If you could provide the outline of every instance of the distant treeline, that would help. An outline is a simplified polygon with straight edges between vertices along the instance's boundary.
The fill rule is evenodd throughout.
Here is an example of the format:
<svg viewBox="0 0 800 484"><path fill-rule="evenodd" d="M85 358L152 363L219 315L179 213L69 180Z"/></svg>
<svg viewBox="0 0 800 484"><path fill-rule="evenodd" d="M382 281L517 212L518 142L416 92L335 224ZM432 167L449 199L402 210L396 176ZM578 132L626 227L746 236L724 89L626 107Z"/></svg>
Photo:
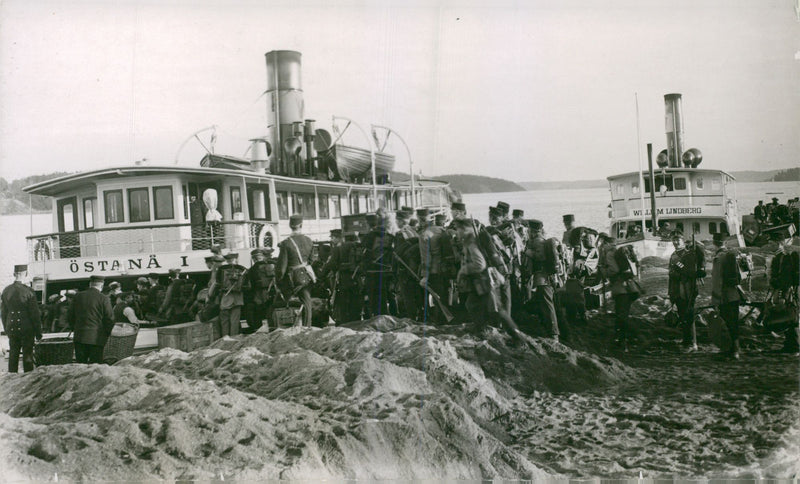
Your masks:
<svg viewBox="0 0 800 484"><path fill-rule="evenodd" d="M462 193L478 193L501 192L510 192L525 191L525 188L514 182L502 179L476 175L454 174L452 175L445 175L434 177L431 179L449 182L452 189Z"/></svg>
<svg viewBox="0 0 800 484"><path fill-rule="evenodd" d="M30 208L36 211L49 211L52 206L52 199L47 197L35 195L32 196L22 191L22 188L46 180L63 176L69 174L66 172L57 172L44 175L37 175L15 180L9 182L4 178L0 177L0 214L6 215L10 214L27 213Z"/></svg>
<svg viewBox="0 0 800 484"><path fill-rule="evenodd" d="M772 177L771 181L779 182L786 181L800 181L800 168L792 168L790 169L782 170L777 173Z"/></svg>

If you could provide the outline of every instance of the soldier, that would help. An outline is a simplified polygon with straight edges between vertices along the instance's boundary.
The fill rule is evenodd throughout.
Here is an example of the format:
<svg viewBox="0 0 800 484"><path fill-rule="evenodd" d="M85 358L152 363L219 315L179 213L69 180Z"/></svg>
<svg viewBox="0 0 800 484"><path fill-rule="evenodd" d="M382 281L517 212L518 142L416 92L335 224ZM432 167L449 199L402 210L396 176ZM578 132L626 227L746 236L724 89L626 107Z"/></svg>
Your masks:
<svg viewBox="0 0 800 484"><path fill-rule="evenodd" d="M509 213L510 207L508 203L502 201L498 201L496 207L498 211L499 215L499 223L507 221Z"/></svg>
<svg viewBox="0 0 800 484"><path fill-rule="evenodd" d="M188 313L188 307L194 299L194 285L189 281L180 278L181 268L174 268L169 270L170 283L168 287L163 301L159 309L159 314L172 324L182 323L190 321L190 317Z"/></svg>
<svg viewBox="0 0 800 484"><path fill-rule="evenodd" d="M503 280L499 289L500 297L500 302L505 312L511 314L512 301L511 282L511 276L514 269L513 257L511 250L503 239L501 230L503 226L504 218L503 207L489 207L489 215L490 225L478 232L478 243L483 251L489 258L488 262L490 266L495 267L502 276ZM498 206L502 204L506 206L505 202L498 202Z"/></svg>
<svg viewBox="0 0 800 484"><path fill-rule="evenodd" d="M446 223L447 216L444 214L436 214L434 217L434 221L433 225L437 227L444 228L444 227Z"/></svg>
<svg viewBox="0 0 800 484"><path fill-rule="evenodd" d="M429 287L441 297L446 296L448 287L447 281L442 269L443 261L441 239L444 233L443 228L432 223L430 215L427 209L418 209L417 214L420 221L420 227L418 243L421 263L419 271L420 285L424 288ZM424 316L429 315L433 322L443 323L445 319L438 306L431 314L427 312L429 301L424 299Z"/></svg>
<svg viewBox="0 0 800 484"><path fill-rule="evenodd" d="M251 250L252 267L247 271L245 284L251 288L247 322L249 327L247 333L252 333L261 328L264 319L268 318L276 292L276 266L275 261L271 259L272 248Z"/></svg>
<svg viewBox="0 0 800 484"><path fill-rule="evenodd" d="M166 288L159 283L159 274L155 273L150 273L147 277L150 285L149 289L148 306L145 310L146 318L155 320L158 319L158 314L166 294Z"/></svg>
<svg viewBox="0 0 800 484"><path fill-rule="evenodd" d="M503 309L497 290L499 286L498 281L491 275L492 269L478 239L478 232L475 224L471 219L459 218L454 221L454 227L463 249L459 272L457 276L459 290L465 294L465 303L468 313L476 324L475 329L478 334L482 333L488 321L501 324L510 333L513 343L521 341L519 331L511 316Z"/></svg>
<svg viewBox="0 0 800 484"><path fill-rule="evenodd" d="M512 218L511 222L518 234L524 244L528 240L529 236L528 224L524 219L524 211L520 209L514 209L512 212Z"/></svg>
<svg viewBox="0 0 800 484"><path fill-rule="evenodd" d="M395 283L396 298L398 303L398 315L407 318L416 318L418 309L421 305L421 296L417 298L417 293L421 294L421 289L407 269L401 265L397 258L406 262L407 252L412 249L418 251L418 233L407 224L410 217L410 212L400 210L396 215L396 221L398 230L395 235L393 252L395 259L393 266L393 272Z"/></svg>
<svg viewBox="0 0 800 484"><path fill-rule="evenodd" d="M562 238L562 242L566 247L574 248L571 242L571 233L575 228L575 218L573 214L564 214L562 218L565 229Z"/></svg>
<svg viewBox="0 0 800 484"><path fill-rule="evenodd" d="M763 204L763 200L759 200L757 205L754 208L754 216L756 220L760 223L766 223L767 219L767 207Z"/></svg>
<svg viewBox="0 0 800 484"><path fill-rule="evenodd" d="M739 308L741 300L740 275L735 253L727 249L724 244L727 235L716 232L713 236L713 243L717 250L713 260L712 279L712 302L717 308L719 315L725 322L731 338L732 346L728 354L735 359L739 359L740 346L739 341Z"/></svg>
<svg viewBox="0 0 800 484"><path fill-rule="evenodd" d="M41 316L34 291L22 283L23 278L27 275L27 265L14 265L14 282L3 290L0 300L0 312L5 332L9 340L8 372L13 373L18 372L20 350L22 352L24 373L34 370L34 357L33 352L34 340L42 340Z"/></svg>
<svg viewBox="0 0 800 484"><path fill-rule="evenodd" d="M75 360L79 363L103 363L103 349L114 326L113 313L109 298L102 293L103 286L105 281L104 277L93 275L89 281L90 287L76 295L72 304L69 308L68 318L74 329Z"/></svg>
<svg viewBox="0 0 800 484"><path fill-rule="evenodd" d="M361 312L361 292L358 287L358 274L360 259L360 248L358 242L358 234L354 232L349 232L344 235L344 242L333 249L330 257L323 269L323 274L331 274L335 281L333 286L335 291L332 295L332 310L334 320L338 322L347 322L359 320Z"/></svg>
<svg viewBox="0 0 800 484"><path fill-rule="evenodd" d="M451 207L451 215L453 219L451 222L451 226L454 230L452 223L458 218L466 218L467 215L466 210L466 205L462 202L452 202Z"/></svg>
<svg viewBox="0 0 800 484"><path fill-rule="evenodd" d="M241 310L244 303L242 289L246 269L238 263L238 253L230 252L224 256L225 264L217 268L215 282L209 294L209 299L218 302L220 310L217 326L220 336L234 336L240 334L241 324Z"/></svg>
<svg viewBox="0 0 800 484"><path fill-rule="evenodd" d="M303 219L301 215L295 214L290 217L291 236L280 242L276 276L286 297L292 294L298 295L303 306L303 326L311 327L312 315L312 301L310 293L310 285L315 282L315 276L312 269L308 264L313 250L313 243L310 238L302 234Z"/></svg>
<svg viewBox="0 0 800 484"><path fill-rule="evenodd" d="M366 276L365 282L368 302L366 317L385 314L390 314L389 310L392 282L393 246L394 236L387 231L385 219L375 214L369 214L366 219L371 228L370 232L364 235L362 242L364 253L362 267Z"/></svg>
<svg viewBox="0 0 800 484"><path fill-rule="evenodd" d="M549 243L544 237L543 224L538 220L529 220L530 237L525 252L528 263L528 272L531 276L531 283L535 291L534 298L541 320L546 325L549 336L558 343L559 337L559 330L554 298L555 286L555 278L559 272L559 256L556 248L553 243Z"/></svg>
<svg viewBox="0 0 800 484"><path fill-rule="evenodd" d="M697 344L694 308L696 298L698 294L697 278L705 276L704 267L704 251L695 245L687 246L683 235L677 231L672 235L672 240L675 250L671 256L669 262L668 294L671 302L676 309L683 332L683 345L687 351L694 351L698 349Z"/></svg>
<svg viewBox="0 0 800 484"><path fill-rule="evenodd" d="M790 250L791 239L786 239L780 242L778 251L773 258L770 267L770 286L773 290L773 302L793 308L795 316L797 312L797 293L800 282L800 255L796 252ZM784 331L785 339L781 352L788 353L798 353L800 349L800 332L795 320L793 326Z"/></svg>
<svg viewBox="0 0 800 484"><path fill-rule="evenodd" d="M602 232L599 238L601 242L598 269L603 277L610 282L615 312L615 343L622 347L624 351L628 352L628 341L630 334L628 321L631 305L640 295L635 284L628 283L634 280L634 276L631 263L627 256L627 251L616 247L615 239Z"/></svg>

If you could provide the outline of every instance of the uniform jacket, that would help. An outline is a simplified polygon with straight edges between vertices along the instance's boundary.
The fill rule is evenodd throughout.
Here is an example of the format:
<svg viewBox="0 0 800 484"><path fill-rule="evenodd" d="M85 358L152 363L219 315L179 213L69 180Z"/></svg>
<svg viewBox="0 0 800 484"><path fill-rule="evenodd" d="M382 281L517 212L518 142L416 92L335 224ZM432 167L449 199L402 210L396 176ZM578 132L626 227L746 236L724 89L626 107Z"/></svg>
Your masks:
<svg viewBox="0 0 800 484"><path fill-rule="evenodd" d="M393 262L393 252L394 236L380 226L364 235L362 242L364 253L364 258L362 262L362 266L365 272L391 272Z"/></svg>
<svg viewBox="0 0 800 484"><path fill-rule="evenodd" d="M425 277L429 274L439 274L442 270L443 257L441 240L444 234L444 228L436 226L429 226L419 234L419 239L418 243L420 254L420 259L422 263L420 268L421 276Z"/></svg>
<svg viewBox="0 0 800 484"><path fill-rule="evenodd" d="M17 281L16 281L4 289L0 298L0 313L5 330L8 335L19 336L33 336L41 334L41 316L36 299L35 294L31 288Z"/></svg>
<svg viewBox="0 0 800 484"><path fill-rule="evenodd" d="M76 295L69 309L68 318L74 329L74 342L83 344L104 346L114 326L112 307L109 298L96 289L91 287Z"/></svg>
<svg viewBox="0 0 800 484"><path fill-rule="evenodd" d="M278 279L282 279L287 276L289 269L295 268L303 263L310 264L309 260L311 256L313 248L313 243L310 238L302 234L293 234L278 244L280 251L279 257L276 269ZM297 250L298 248L302 257L302 263ZM290 240L294 240L294 245ZM298 246L295 250L295 244Z"/></svg>
<svg viewBox="0 0 800 484"><path fill-rule="evenodd" d="M557 249L556 244L548 242L541 234L537 234L528 240L525 252L526 257L529 262L528 273L533 274L533 286L544 286L551 285L551 276L558 273L557 265L559 260L559 255Z"/></svg>
<svg viewBox="0 0 800 484"><path fill-rule="evenodd" d="M618 249L613 243L606 243L601 247L598 264L599 269L605 278L609 280L611 292L613 296L620 295L638 293L625 282L634 278L631 267L631 263L623 251Z"/></svg>
<svg viewBox="0 0 800 484"><path fill-rule="evenodd" d="M800 255L796 252L784 253L780 252L773 257L770 269L770 286L775 289L781 290L785 290L791 287L797 287L800 282Z"/></svg>
<svg viewBox="0 0 800 484"><path fill-rule="evenodd" d="M226 309L244 304L242 289L246 268L238 264L226 264L219 267L216 276L217 280L210 295L212 299L219 299L220 309Z"/></svg>
<svg viewBox="0 0 800 484"><path fill-rule="evenodd" d="M684 248L676 251L671 255L669 263L668 296L673 302L679 300L690 300L695 298L698 294L697 283L697 278L699 271L703 270L704 262L704 255L702 249L695 246L687 246Z"/></svg>
<svg viewBox="0 0 800 484"><path fill-rule="evenodd" d="M713 260L712 279L712 304L722 304L739 301L740 297L738 286L741 281L735 253L725 248L721 248L716 254Z"/></svg>

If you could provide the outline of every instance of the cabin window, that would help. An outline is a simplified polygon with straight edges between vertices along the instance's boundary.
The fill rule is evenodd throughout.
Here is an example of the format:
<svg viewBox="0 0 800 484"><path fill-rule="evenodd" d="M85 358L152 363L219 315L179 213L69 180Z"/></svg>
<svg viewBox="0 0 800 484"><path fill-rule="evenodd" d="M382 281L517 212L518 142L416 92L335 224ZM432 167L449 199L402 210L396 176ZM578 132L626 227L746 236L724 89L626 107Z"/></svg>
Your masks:
<svg viewBox="0 0 800 484"><path fill-rule="evenodd" d="M306 220L316 219L315 197L313 193L296 193L296 192L292 194L293 196L293 213L302 215L303 219Z"/></svg>
<svg viewBox="0 0 800 484"><path fill-rule="evenodd" d="M701 231L701 226L700 222L693 222L693 232L696 233L700 233Z"/></svg>
<svg viewBox="0 0 800 484"><path fill-rule="evenodd" d="M231 211L232 214L239 212L242 212L241 188L237 186L231 186L230 189Z"/></svg>
<svg viewBox="0 0 800 484"><path fill-rule="evenodd" d="M704 180L702 176L698 176L697 178L696 176L696 188L700 190L704 189Z"/></svg>
<svg viewBox="0 0 800 484"><path fill-rule="evenodd" d="M682 177L678 178L674 178L674 189L677 190L682 190L686 189L686 179Z"/></svg>
<svg viewBox="0 0 800 484"><path fill-rule="evenodd" d="M146 222L150 220L149 191L147 188L128 189L129 219L131 223L140 222Z"/></svg>
<svg viewBox="0 0 800 484"><path fill-rule="evenodd" d="M328 194L320 193L318 196L319 215L321 219L330 219L329 212L329 198Z"/></svg>
<svg viewBox="0 0 800 484"><path fill-rule="evenodd" d="M620 196L624 194L624 185L622 184L616 184L615 187L615 193Z"/></svg>
<svg viewBox="0 0 800 484"><path fill-rule="evenodd" d="M350 213L352 214L356 214L361 213L360 210L359 203L359 199L357 194L351 194L350 197Z"/></svg>
<svg viewBox="0 0 800 484"><path fill-rule="evenodd" d="M95 227L94 220L94 213L96 202L96 197L91 197L83 200L84 218L84 229L91 229Z"/></svg>
<svg viewBox="0 0 800 484"><path fill-rule="evenodd" d="M341 195L329 195L329 212L332 218L341 218Z"/></svg>
<svg viewBox="0 0 800 484"><path fill-rule="evenodd" d="M631 183L631 191L633 195L639 194L639 182L637 181Z"/></svg>
<svg viewBox="0 0 800 484"><path fill-rule="evenodd" d="M124 222L122 190L112 190L110 191L104 191L105 221L106 224Z"/></svg>
<svg viewBox="0 0 800 484"><path fill-rule="evenodd" d="M667 191L673 191L674 188L673 183L673 175L656 175L654 178L655 183L656 191L660 191L660 187L663 185L667 187ZM650 193L651 191L649 178L645 178L644 182L645 186L645 193Z"/></svg>
<svg viewBox="0 0 800 484"><path fill-rule="evenodd" d="M717 233L717 226L716 222L709 222L709 232L710 234L714 234Z"/></svg>
<svg viewBox="0 0 800 484"><path fill-rule="evenodd" d="M189 202L188 189L187 185L182 185L183 204L184 212L184 219L189 219Z"/></svg>
<svg viewBox="0 0 800 484"><path fill-rule="evenodd" d="M278 214L280 220L289 220L288 205L288 196L287 192L283 191L277 191L276 196L278 208Z"/></svg>
<svg viewBox="0 0 800 484"><path fill-rule="evenodd" d="M170 186L153 187L153 194L155 214L155 220L170 220L174 218L173 201L172 187Z"/></svg>
<svg viewBox="0 0 800 484"><path fill-rule="evenodd" d="M720 232L725 234L729 234L727 224L724 222L720 222Z"/></svg>
<svg viewBox="0 0 800 484"><path fill-rule="evenodd" d="M271 209L268 198L269 189L269 185L252 185L248 184L247 189L248 210L249 216L251 220L271 220ZM282 202L279 195L278 200L279 209L282 203L285 208L286 205L285 200ZM281 193L285 195L285 191Z"/></svg>

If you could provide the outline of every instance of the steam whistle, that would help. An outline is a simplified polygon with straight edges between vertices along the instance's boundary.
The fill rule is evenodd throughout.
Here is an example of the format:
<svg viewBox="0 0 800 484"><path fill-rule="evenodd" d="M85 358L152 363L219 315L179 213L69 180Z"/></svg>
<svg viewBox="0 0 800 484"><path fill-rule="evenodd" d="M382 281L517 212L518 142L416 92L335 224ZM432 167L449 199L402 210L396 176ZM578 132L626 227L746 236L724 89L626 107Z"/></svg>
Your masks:
<svg viewBox="0 0 800 484"><path fill-rule="evenodd" d="M315 176L317 172L316 159L316 154L314 146L315 132L315 125L314 127L315 120L309 119L305 119L305 134L303 139L305 143L306 151L306 166L307 172L311 177Z"/></svg>

